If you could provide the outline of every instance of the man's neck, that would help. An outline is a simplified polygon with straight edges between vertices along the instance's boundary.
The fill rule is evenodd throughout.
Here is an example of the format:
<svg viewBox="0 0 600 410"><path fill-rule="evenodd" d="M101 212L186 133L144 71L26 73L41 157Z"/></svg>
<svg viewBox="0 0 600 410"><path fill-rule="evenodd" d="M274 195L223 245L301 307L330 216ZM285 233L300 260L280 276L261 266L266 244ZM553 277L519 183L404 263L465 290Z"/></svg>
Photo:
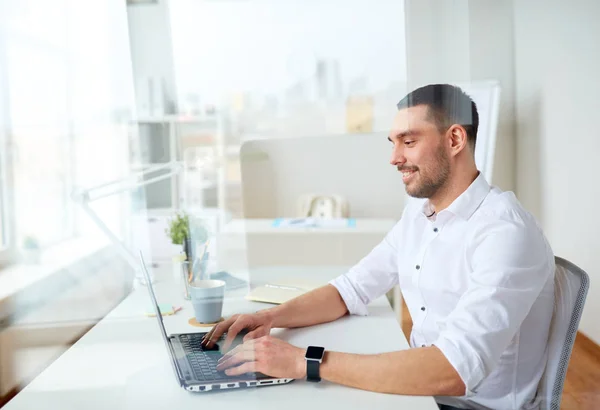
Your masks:
<svg viewBox="0 0 600 410"><path fill-rule="evenodd" d="M430 205L437 214L451 205L461 194L465 192L468 188L479 175L479 171L475 169L463 175L465 177L457 178L450 178L445 186L440 189L433 197L429 198Z"/></svg>

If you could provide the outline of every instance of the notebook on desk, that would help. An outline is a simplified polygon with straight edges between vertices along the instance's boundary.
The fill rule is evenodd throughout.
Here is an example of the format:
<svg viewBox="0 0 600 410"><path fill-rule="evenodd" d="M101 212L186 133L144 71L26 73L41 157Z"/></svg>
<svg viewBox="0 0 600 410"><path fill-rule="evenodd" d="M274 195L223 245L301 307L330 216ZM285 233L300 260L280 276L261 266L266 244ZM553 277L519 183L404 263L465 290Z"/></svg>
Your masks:
<svg viewBox="0 0 600 410"><path fill-rule="evenodd" d="M287 282L272 283L255 287L246 295L246 299L249 300L259 302L275 304L281 304L310 291L320 286L319 284L311 283Z"/></svg>

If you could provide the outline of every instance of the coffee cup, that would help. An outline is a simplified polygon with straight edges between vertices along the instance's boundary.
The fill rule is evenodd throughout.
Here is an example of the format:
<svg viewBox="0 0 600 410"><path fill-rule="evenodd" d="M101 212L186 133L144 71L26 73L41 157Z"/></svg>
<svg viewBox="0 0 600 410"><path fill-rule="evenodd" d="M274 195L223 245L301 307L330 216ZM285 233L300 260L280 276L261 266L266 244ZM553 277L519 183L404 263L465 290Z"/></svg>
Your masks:
<svg viewBox="0 0 600 410"><path fill-rule="evenodd" d="M195 318L198 323L215 323L221 319L225 290L225 282L221 280L194 280L189 286L191 301L194 310Z"/></svg>

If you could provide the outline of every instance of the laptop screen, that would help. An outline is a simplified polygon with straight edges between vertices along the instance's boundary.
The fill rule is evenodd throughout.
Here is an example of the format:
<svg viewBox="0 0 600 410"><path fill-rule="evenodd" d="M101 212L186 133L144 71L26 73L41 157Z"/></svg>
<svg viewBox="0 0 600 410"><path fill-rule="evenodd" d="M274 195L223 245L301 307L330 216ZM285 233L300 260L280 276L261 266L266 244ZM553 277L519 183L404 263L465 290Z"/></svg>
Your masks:
<svg viewBox="0 0 600 410"><path fill-rule="evenodd" d="M150 277L143 256L142 252L140 249L139 254L142 271L148 290L157 319L162 337L167 348L173 369L177 378L181 384L181 379L176 366L174 354L172 351L164 325L161 312L154 291Z"/></svg>

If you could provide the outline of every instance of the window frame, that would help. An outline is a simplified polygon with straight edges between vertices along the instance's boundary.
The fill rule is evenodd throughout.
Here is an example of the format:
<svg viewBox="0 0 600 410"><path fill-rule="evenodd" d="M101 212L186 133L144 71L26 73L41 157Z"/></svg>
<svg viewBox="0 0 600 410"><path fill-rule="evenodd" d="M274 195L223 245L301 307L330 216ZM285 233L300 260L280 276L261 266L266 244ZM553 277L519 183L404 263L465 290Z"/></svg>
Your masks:
<svg viewBox="0 0 600 410"><path fill-rule="evenodd" d="M0 248L0 268L16 262L18 253L15 242L14 206L13 187L13 171L12 162L13 150L9 109L8 93L0 93L0 206L0 210L2 221L2 235L5 246ZM7 90L8 84L8 80L6 70L6 58L5 37L3 34L0 38L0 89Z"/></svg>

